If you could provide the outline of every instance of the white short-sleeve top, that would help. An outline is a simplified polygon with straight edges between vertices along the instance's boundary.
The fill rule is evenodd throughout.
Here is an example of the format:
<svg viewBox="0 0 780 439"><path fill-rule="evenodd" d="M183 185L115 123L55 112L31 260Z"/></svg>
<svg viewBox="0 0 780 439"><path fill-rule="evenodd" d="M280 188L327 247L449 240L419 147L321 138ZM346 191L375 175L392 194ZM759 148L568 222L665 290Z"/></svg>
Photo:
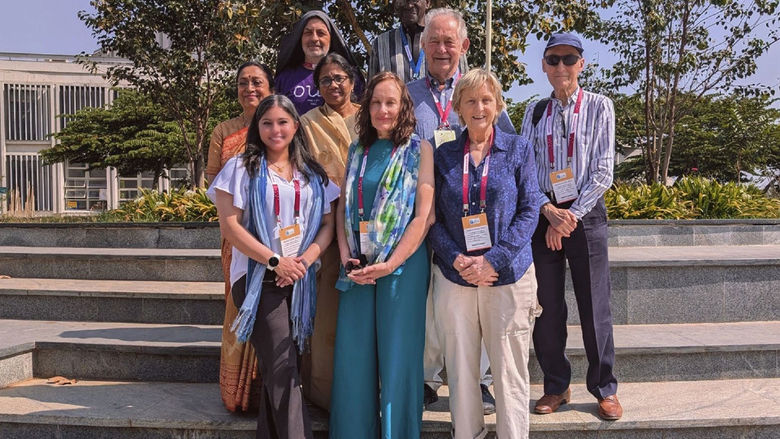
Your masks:
<svg viewBox="0 0 780 439"><path fill-rule="evenodd" d="M249 201L249 186L251 179L244 166L242 156L236 156L229 160L211 184L207 192L208 197L216 203L216 191L220 190L233 196L233 205L245 212L242 216L242 225L249 230L249 214L245 211ZM274 196L272 182L278 186L280 202L280 217L281 227L286 227L295 223L294 208L295 190L293 181L288 181L269 168L269 183L266 188L266 196L265 215L268 229L273 229L272 240L270 247L275 253L281 254L281 243L279 237L279 225L274 210ZM312 190L308 182L296 170L294 174L300 183L300 215L299 222L303 231L309 226L307 216L313 201ZM232 285L247 272L248 262L248 257L233 246L232 260L230 270L230 281ZM331 181L324 189L325 203L323 214L327 214L331 212L330 203L339 197L340 190L337 184Z"/></svg>

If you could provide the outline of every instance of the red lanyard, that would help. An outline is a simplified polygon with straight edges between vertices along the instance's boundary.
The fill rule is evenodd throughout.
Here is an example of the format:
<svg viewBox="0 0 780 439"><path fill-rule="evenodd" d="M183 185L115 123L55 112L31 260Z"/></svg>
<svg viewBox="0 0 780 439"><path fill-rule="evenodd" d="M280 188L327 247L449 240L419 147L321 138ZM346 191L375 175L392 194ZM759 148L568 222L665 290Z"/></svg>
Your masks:
<svg viewBox="0 0 780 439"><path fill-rule="evenodd" d="M300 183L298 178L294 178L293 182L295 190L294 213L294 223L298 223L298 221L300 214L300 200L301 196L300 187ZM276 183L272 183L273 190L274 194L274 212L278 222L281 226L280 209L280 195L278 186Z"/></svg>
<svg viewBox="0 0 780 439"><path fill-rule="evenodd" d="M366 168L367 161L367 157L369 152L370 147L364 147L362 162L358 178L358 188L357 186L358 194L358 213L360 221L363 221L364 213L363 190L363 179ZM397 146L394 146L391 152L391 159L397 149Z"/></svg>
<svg viewBox="0 0 780 439"><path fill-rule="evenodd" d="M464 151L463 178L463 204L464 216L468 216L469 212L469 178L470 140L468 137L465 142ZM490 155L492 148L494 133L491 133L488 142L488 149L484 158L484 162L480 185L480 208L481 212L484 212L486 205L486 192Z"/></svg>
<svg viewBox="0 0 780 439"><path fill-rule="evenodd" d="M581 87L579 90L574 110L570 124L570 130L568 138L567 157L567 163L570 164L573 154L576 127L582 101L583 97L583 91ZM547 108L546 127L546 137L548 152L548 157L551 169L554 169L554 154L552 128L552 110L553 102L552 99L548 102Z"/></svg>
<svg viewBox="0 0 780 439"><path fill-rule="evenodd" d="M429 90L436 105L440 118L440 122L439 127L445 127L449 129L450 125L448 121L448 117L451 111L452 107L452 95L448 101L446 108L443 108L439 99L433 91L429 76L425 78ZM453 90L456 83L462 75L462 73L459 73L457 78L453 81Z"/></svg>

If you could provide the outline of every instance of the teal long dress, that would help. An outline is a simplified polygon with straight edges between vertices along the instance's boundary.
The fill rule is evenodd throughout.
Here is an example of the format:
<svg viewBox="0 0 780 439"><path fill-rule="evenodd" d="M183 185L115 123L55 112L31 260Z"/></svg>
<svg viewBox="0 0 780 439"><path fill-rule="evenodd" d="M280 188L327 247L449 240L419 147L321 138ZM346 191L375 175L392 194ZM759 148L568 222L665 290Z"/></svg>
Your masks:
<svg viewBox="0 0 780 439"><path fill-rule="evenodd" d="M334 361L334 374L329 431L331 439L420 438L423 401L423 360L426 302L430 269L426 247L423 243L408 259L403 266L393 274L377 279L376 285L355 285L340 294ZM366 211L370 211L383 173L389 163L392 147L389 141L379 140L370 147L363 182L363 194ZM354 198L348 201L355 207L355 234L359 223L357 216L357 179L355 179Z"/></svg>

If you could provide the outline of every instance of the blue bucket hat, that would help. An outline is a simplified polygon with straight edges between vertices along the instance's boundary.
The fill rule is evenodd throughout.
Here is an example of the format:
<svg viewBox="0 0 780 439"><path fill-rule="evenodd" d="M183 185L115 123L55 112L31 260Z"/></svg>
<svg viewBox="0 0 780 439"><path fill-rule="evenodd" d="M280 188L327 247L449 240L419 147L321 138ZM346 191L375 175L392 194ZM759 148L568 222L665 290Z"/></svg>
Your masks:
<svg viewBox="0 0 780 439"><path fill-rule="evenodd" d="M575 35L571 33L556 33L551 36L547 43L545 49L545 53L549 48L561 45L567 45L573 47L582 55L584 50L581 42L579 38Z"/></svg>

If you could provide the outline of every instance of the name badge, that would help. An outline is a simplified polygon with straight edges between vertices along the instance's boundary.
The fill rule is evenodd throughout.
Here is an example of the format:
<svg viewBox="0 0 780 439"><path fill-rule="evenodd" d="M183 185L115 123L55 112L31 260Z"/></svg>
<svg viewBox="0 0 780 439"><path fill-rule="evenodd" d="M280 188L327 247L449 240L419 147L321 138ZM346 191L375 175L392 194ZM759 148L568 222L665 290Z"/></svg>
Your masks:
<svg viewBox="0 0 780 439"><path fill-rule="evenodd" d="M487 217L485 213L481 213L479 214L467 216L462 218L462 222L467 251L471 251L491 248L492 246L490 237Z"/></svg>
<svg viewBox="0 0 780 439"><path fill-rule="evenodd" d="M456 140L456 135L454 130L448 129L438 129L434 131L434 139L436 148L440 147L444 143Z"/></svg>
<svg viewBox="0 0 780 439"><path fill-rule="evenodd" d="M553 171L549 174L552 185L556 203L562 203L574 200L578 197L578 193L572 171L570 167L557 171Z"/></svg>
<svg viewBox="0 0 780 439"><path fill-rule="evenodd" d="M370 238L370 233L373 229L373 226L370 221L360 221L359 226L359 237L361 253L368 256L373 254L373 246L372 242Z"/></svg>
<svg viewBox="0 0 780 439"><path fill-rule="evenodd" d="M281 242L282 252L282 256L287 257L297 257L302 241L302 235L300 225L296 223L290 226L281 228L279 232L279 237Z"/></svg>

